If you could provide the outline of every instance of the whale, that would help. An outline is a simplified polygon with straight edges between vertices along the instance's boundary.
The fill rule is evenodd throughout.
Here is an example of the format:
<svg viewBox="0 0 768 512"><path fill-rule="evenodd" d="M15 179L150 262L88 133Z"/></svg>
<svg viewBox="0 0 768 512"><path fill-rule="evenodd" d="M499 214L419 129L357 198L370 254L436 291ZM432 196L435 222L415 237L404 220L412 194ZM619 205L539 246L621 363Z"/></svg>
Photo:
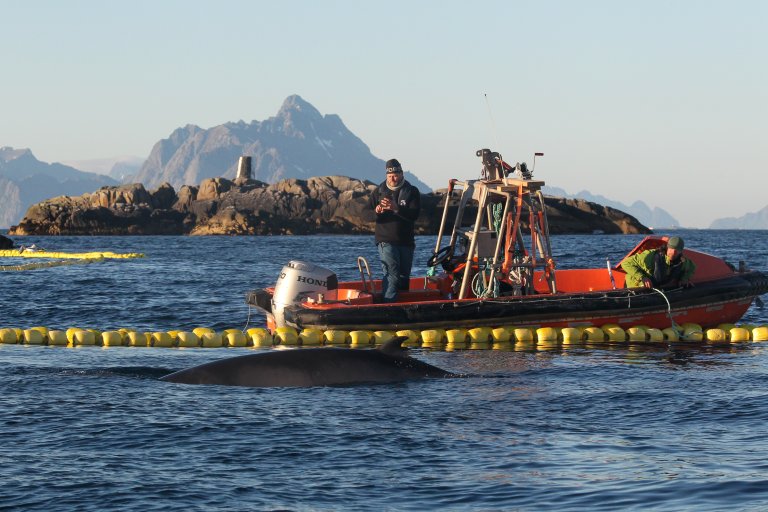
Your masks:
<svg viewBox="0 0 768 512"><path fill-rule="evenodd" d="M302 349L275 350L219 360L182 370L164 376L159 379L170 383L257 387L297 387L340 386L393 383L428 378L455 377L452 373L409 356L407 349L401 346L408 337L396 337L375 349L361 349L325 347Z"/></svg>

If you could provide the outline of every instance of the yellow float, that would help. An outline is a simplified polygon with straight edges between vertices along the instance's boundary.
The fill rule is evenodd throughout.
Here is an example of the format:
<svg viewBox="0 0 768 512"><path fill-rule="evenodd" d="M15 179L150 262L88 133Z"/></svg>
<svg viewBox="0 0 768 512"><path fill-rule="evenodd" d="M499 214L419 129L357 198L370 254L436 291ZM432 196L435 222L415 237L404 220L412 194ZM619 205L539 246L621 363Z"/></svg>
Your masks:
<svg viewBox="0 0 768 512"><path fill-rule="evenodd" d="M357 347L380 346L398 336L407 337L402 345L450 350L468 349L526 350L534 347L543 350L570 346L576 344L607 341L615 343L666 342L738 343L752 340L757 342L768 341L768 326L722 324L715 328L702 329L697 323L659 329L643 326L635 326L624 329L614 323L600 326L517 328L512 326L442 329L388 331L304 329L300 331L290 327L277 328L273 333L263 327L251 328L244 332L239 329L226 329L218 332L208 327L198 327L190 331L172 330L161 332L145 333L123 328L103 331L73 327L62 330L39 326L24 329L13 327L0 327L0 345L18 344L55 346L156 347L190 348L195 347L217 348L270 347L274 345L299 346L348 346Z"/></svg>

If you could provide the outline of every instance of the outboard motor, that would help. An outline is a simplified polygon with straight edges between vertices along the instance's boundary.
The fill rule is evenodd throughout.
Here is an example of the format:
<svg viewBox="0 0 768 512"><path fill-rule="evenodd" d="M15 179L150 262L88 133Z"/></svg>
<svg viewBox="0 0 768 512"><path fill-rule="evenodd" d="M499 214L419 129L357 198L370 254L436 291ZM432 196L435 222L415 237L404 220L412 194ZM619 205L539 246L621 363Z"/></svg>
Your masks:
<svg viewBox="0 0 768 512"><path fill-rule="evenodd" d="M276 327L285 326L284 307L299 303L308 293L334 290L338 288L338 282L336 274L331 270L306 262L293 260L283 267L275 285L273 297L271 302L272 310L275 320Z"/></svg>

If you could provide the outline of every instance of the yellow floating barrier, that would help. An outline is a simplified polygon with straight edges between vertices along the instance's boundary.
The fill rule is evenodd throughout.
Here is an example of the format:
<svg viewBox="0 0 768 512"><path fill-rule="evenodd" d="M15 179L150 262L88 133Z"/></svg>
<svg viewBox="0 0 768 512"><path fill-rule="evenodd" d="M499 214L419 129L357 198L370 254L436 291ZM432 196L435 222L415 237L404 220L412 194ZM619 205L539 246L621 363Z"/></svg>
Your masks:
<svg viewBox="0 0 768 512"><path fill-rule="evenodd" d="M316 329L312 329L304 328L299 334L299 338L301 346L318 346L322 344L323 338L323 331Z"/></svg>
<svg viewBox="0 0 768 512"><path fill-rule="evenodd" d="M739 327L734 327L729 330L729 339L732 343L737 342L742 342L749 341L751 337L750 334L751 334L749 330Z"/></svg>
<svg viewBox="0 0 768 512"><path fill-rule="evenodd" d="M590 342L601 342L605 341L606 335L602 328L596 327L586 327L583 332L585 341Z"/></svg>
<svg viewBox="0 0 768 512"><path fill-rule="evenodd" d="M278 327L273 334L274 339L274 343L283 345L294 346L299 344L299 339L297 331L291 327Z"/></svg>
<svg viewBox="0 0 768 512"><path fill-rule="evenodd" d="M241 332L242 334L242 330L238 329L231 328L229 329L224 329L221 333L223 339L226 339L226 336L230 333L237 332Z"/></svg>
<svg viewBox="0 0 768 512"><path fill-rule="evenodd" d="M101 334L102 341L102 345L106 347L123 346L123 338L121 333L117 331L106 331Z"/></svg>
<svg viewBox="0 0 768 512"><path fill-rule="evenodd" d="M116 253L109 251L78 253L71 253L58 251L30 250L24 250L16 249L14 250L0 250L0 257L5 258L39 258L62 259L120 259L141 258L145 256L143 253Z"/></svg>
<svg viewBox="0 0 768 512"><path fill-rule="evenodd" d="M94 345L101 345L102 343L102 332L98 330L94 329L86 329L86 331L90 332L93 334L94 340Z"/></svg>
<svg viewBox="0 0 768 512"><path fill-rule="evenodd" d="M201 341L201 346L204 348L221 348L223 345L223 340L221 334L216 332L210 333L206 332L200 337Z"/></svg>
<svg viewBox="0 0 768 512"><path fill-rule="evenodd" d="M654 328L647 328L645 332L649 341L654 342L660 342L664 341L664 334L662 330Z"/></svg>
<svg viewBox="0 0 768 512"><path fill-rule="evenodd" d="M75 342L74 340L74 336L75 332L82 330L84 330L80 328L72 327L65 330L65 334L67 338L69 347L70 346L74 346Z"/></svg>
<svg viewBox="0 0 768 512"><path fill-rule="evenodd" d="M48 333L48 346L68 346L68 340L65 331L57 330L49 330Z"/></svg>
<svg viewBox="0 0 768 512"><path fill-rule="evenodd" d="M680 334L677 329L671 327L661 330L664 336L664 340L667 341L675 342L679 341Z"/></svg>
<svg viewBox="0 0 768 512"><path fill-rule="evenodd" d="M251 328L246 331L246 333L250 338L251 342L254 347L271 347L274 343L274 339L272 334L267 329L263 328Z"/></svg>
<svg viewBox="0 0 768 512"><path fill-rule="evenodd" d="M396 332L396 336L404 336L408 338L402 344L402 346L409 346L413 347L414 346L418 346L420 341L420 332L413 330L400 330Z"/></svg>
<svg viewBox="0 0 768 512"><path fill-rule="evenodd" d="M72 328L68 328L65 332L69 345L74 345L74 333L83 329L73 327Z"/></svg>
<svg viewBox="0 0 768 512"><path fill-rule="evenodd" d="M491 330L491 334L494 344L510 342L513 338L513 330L508 327L498 327Z"/></svg>
<svg viewBox="0 0 768 512"><path fill-rule="evenodd" d="M350 337L350 345L354 347L366 346L370 345L373 337L372 332L364 330L356 330L354 331L350 331L349 335Z"/></svg>
<svg viewBox="0 0 768 512"><path fill-rule="evenodd" d="M542 327L537 329L536 330L536 338L537 342L558 341L558 332L555 328L549 327Z"/></svg>
<svg viewBox="0 0 768 512"><path fill-rule="evenodd" d="M175 343L174 338L172 338L168 332L153 332L151 335L151 346L156 347L161 347L166 348L173 347Z"/></svg>
<svg viewBox="0 0 768 512"><path fill-rule="evenodd" d="M390 331L386 331L381 330L373 332L373 341L375 346L380 346L395 338L395 334Z"/></svg>
<svg viewBox="0 0 768 512"><path fill-rule="evenodd" d="M205 327L197 327L192 330L194 334L200 338L202 338L202 335L207 333L211 334L215 333L215 330Z"/></svg>
<svg viewBox="0 0 768 512"><path fill-rule="evenodd" d="M558 329L550 327L542 327L537 329L536 330L536 349L541 351L552 350L558 348L560 333Z"/></svg>
<svg viewBox="0 0 768 512"><path fill-rule="evenodd" d="M647 341L647 337L645 329L638 327L631 327L626 330L626 334L628 341L633 342L640 342Z"/></svg>
<svg viewBox="0 0 768 512"><path fill-rule="evenodd" d="M263 327L251 327L253 328L248 328L245 332L246 336L250 337L257 333L269 332L269 330Z"/></svg>
<svg viewBox="0 0 768 512"><path fill-rule="evenodd" d="M96 336L94 332L90 330L80 329L76 329L72 334L72 339L70 342L70 346L93 346L97 344Z"/></svg>
<svg viewBox="0 0 768 512"><path fill-rule="evenodd" d="M19 340L15 330L11 328L4 328L0 330L0 344L16 344Z"/></svg>
<svg viewBox="0 0 768 512"><path fill-rule="evenodd" d="M644 341L657 342L694 341L721 342L768 341L768 325L752 326L737 326L726 330L719 327L704 329L698 324L686 323L681 326L669 327L662 330L645 326L633 326L625 330L617 325L555 328L550 327L530 328L517 328L510 326L447 329L428 329L423 331L403 330L395 332L384 330L375 331L359 330L354 331L305 329L299 332L289 327L276 328L274 334L262 327L248 329L245 333L238 329L226 329L218 333L209 328L196 328L203 336L198 336L195 332L170 330L166 332L144 333L125 328L104 332L94 329L69 328L65 331L39 326L23 329L12 327L0 328L0 344L17 344L63 346L78 346L99 345L107 347L123 346L148 347L267 347L275 344L311 346L327 345L380 346L398 336L405 336L404 346L413 340L412 345L448 350L465 349L481 350L493 348L497 350L513 350L516 344L523 346L535 343L538 349L547 350L582 342L601 342L605 341L634 343ZM719 324L725 328L734 324Z"/></svg>
<svg viewBox="0 0 768 512"><path fill-rule="evenodd" d="M578 328L570 327L560 329L562 338L564 344L570 344L577 343L582 341L582 330Z"/></svg>
<svg viewBox="0 0 768 512"><path fill-rule="evenodd" d="M730 330L737 327L735 324L726 323L722 323L717 326L718 329L721 329L727 332L730 332Z"/></svg>
<svg viewBox="0 0 768 512"><path fill-rule="evenodd" d="M326 330L323 334L324 343L327 345L344 345L350 343L348 332L341 330Z"/></svg>
<svg viewBox="0 0 768 512"><path fill-rule="evenodd" d="M223 342L225 346L230 347L244 347L248 346L248 339L245 334L241 331L236 329L225 331L226 334L223 337Z"/></svg>
<svg viewBox="0 0 768 512"><path fill-rule="evenodd" d="M199 336L194 332L181 331L177 333L175 337L177 342L177 346L181 348L198 348L201 344L201 340Z"/></svg>
<svg viewBox="0 0 768 512"><path fill-rule="evenodd" d="M149 333L145 333L132 331L127 333L126 337L128 346L139 347L145 347L150 346L151 342L151 336Z"/></svg>
<svg viewBox="0 0 768 512"><path fill-rule="evenodd" d="M718 328L714 329L707 329L704 334L706 341L711 342L729 342L728 337L725 330Z"/></svg>
<svg viewBox="0 0 768 512"><path fill-rule="evenodd" d="M532 330L528 328L515 328L513 331L513 338L516 343L527 344L533 343L534 339L534 335Z"/></svg>
<svg viewBox="0 0 768 512"><path fill-rule="evenodd" d="M607 328L603 325L603 329L606 334L608 341L613 342L625 342L627 339L626 332L619 326L612 326Z"/></svg>
<svg viewBox="0 0 768 512"><path fill-rule="evenodd" d="M693 323L685 323L680 327L684 330L680 339L687 341L701 341L704 339L704 335L702 327L700 325Z"/></svg>
<svg viewBox="0 0 768 512"><path fill-rule="evenodd" d="M30 327L31 330L36 330L40 332L43 336L44 338L48 338L47 337L49 330L47 327L41 326Z"/></svg>
<svg viewBox="0 0 768 512"><path fill-rule="evenodd" d="M438 345L443 343L445 339L445 330L441 329L430 329L426 330L421 330L421 339L424 345Z"/></svg>
<svg viewBox="0 0 768 512"><path fill-rule="evenodd" d="M468 333L466 329L458 328L456 329L449 329L445 331L446 341L449 344L453 344L453 345L466 343L468 339Z"/></svg>
<svg viewBox="0 0 768 512"><path fill-rule="evenodd" d="M476 328L468 329L468 334L472 343L481 343L486 342L490 343L493 339L492 332L491 328L487 327L478 327Z"/></svg>
<svg viewBox="0 0 768 512"><path fill-rule="evenodd" d="M752 341L759 342L768 341L768 326L759 326L752 329Z"/></svg>
<svg viewBox="0 0 768 512"><path fill-rule="evenodd" d="M23 330L23 343L31 345L44 345L46 342L46 338L40 330L32 328L34 329L29 329Z"/></svg>

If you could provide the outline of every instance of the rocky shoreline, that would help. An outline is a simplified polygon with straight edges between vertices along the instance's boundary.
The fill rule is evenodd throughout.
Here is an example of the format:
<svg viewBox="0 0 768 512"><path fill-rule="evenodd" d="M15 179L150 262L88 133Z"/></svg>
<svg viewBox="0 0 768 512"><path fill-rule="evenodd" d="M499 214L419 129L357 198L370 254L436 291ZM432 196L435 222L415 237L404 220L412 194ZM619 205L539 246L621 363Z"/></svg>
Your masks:
<svg viewBox="0 0 768 512"><path fill-rule="evenodd" d="M211 178L203 180L199 186L182 186L177 193L167 182L151 192L141 184L110 186L77 197L61 196L32 205L20 223L9 230L9 235L294 235L321 234L368 234L373 232L375 215L367 206L368 197L376 184L342 176L325 176L306 179L289 179L273 184L244 179ZM618 210L582 200L546 197L547 213L552 234L591 234L597 232L609 234L634 234L652 232L633 217ZM416 233L424 235L435 234L439 227L445 190L422 195L422 213L416 224Z"/></svg>

